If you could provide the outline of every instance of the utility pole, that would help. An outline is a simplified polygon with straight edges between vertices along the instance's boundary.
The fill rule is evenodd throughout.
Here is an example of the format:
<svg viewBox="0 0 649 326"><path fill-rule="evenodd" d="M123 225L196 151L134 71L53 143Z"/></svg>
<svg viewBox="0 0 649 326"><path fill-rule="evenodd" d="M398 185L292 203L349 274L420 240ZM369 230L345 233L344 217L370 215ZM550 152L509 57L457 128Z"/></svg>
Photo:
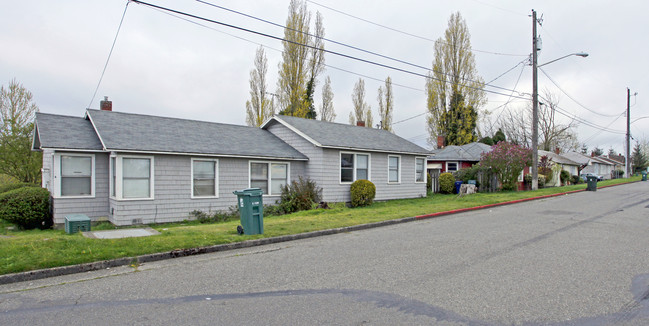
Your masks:
<svg viewBox="0 0 649 326"><path fill-rule="evenodd" d="M533 39L532 63L533 71L532 75L533 81L533 103L532 126L532 164L531 168L532 178L532 185L531 183L532 190L538 190L538 97L537 56L537 52L538 48L537 43L537 38L536 23L537 25L536 11L532 9L533 31Z"/></svg>
<svg viewBox="0 0 649 326"><path fill-rule="evenodd" d="M626 114L627 120L626 146L626 150L625 167L626 178L630 178L630 167L631 169L630 160L630 90L627 86L627 110Z"/></svg>

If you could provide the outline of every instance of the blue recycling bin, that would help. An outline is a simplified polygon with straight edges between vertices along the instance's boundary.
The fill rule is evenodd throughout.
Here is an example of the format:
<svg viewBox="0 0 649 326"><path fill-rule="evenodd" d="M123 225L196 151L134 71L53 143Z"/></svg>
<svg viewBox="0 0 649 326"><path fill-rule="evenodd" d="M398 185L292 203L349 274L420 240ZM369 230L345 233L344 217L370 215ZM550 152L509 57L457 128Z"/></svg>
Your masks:
<svg viewBox="0 0 649 326"><path fill-rule="evenodd" d="M263 191L258 188L250 188L239 191L232 192L237 196L238 206L240 213L240 218L242 229L241 233L248 235L263 234L263 198L262 200Z"/></svg>
<svg viewBox="0 0 649 326"><path fill-rule="evenodd" d="M455 193L458 194L460 193L460 188L463 182L461 181L456 181L455 184Z"/></svg>

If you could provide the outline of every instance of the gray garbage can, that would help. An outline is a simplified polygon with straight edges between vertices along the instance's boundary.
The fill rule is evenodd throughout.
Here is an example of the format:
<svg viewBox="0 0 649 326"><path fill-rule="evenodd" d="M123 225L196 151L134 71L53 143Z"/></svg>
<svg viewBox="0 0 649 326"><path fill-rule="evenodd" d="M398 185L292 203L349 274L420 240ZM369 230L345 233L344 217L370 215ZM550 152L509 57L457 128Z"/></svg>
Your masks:
<svg viewBox="0 0 649 326"><path fill-rule="evenodd" d="M597 189L597 176L587 176L587 186L586 190L589 191L596 191Z"/></svg>
<svg viewBox="0 0 649 326"><path fill-rule="evenodd" d="M642 171L642 181L647 181L647 173L646 171Z"/></svg>
<svg viewBox="0 0 649 326"><path fill-rule="evenodd" d="M237 196L237 205L239 209L241 225L243 229L239 232L248 235L263 234L263 191L258 188L250 188L239 191L232 192Z"/></svg>

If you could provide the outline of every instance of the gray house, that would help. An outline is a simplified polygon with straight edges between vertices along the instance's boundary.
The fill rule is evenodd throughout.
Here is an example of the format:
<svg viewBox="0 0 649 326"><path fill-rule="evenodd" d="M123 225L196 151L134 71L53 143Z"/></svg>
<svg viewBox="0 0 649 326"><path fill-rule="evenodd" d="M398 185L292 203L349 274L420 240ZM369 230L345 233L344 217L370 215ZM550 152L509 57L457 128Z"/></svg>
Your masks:
<svg viewBox="0 0 649 326"><path fill-rule="evenodd" d="M301 176L310 178L323 188L323 200L333 202L349 201L349 186L356 179L369 179L377 186L377 200L425 196L425 159L427 151L387 131L283 116L273 117L261 128L98 110L87 110L84 118L41 113L36 114L33 149L43 152L42 185L52 193L54 222L63 224L65 215L76 213L86 214L94 220L106 219L117 225L181 221L189 218L192 210L210 211L225 210L237 203L232 191L250 187L260 187L264 192L264 203L273 204L279 198L281 186Z"/></svg>

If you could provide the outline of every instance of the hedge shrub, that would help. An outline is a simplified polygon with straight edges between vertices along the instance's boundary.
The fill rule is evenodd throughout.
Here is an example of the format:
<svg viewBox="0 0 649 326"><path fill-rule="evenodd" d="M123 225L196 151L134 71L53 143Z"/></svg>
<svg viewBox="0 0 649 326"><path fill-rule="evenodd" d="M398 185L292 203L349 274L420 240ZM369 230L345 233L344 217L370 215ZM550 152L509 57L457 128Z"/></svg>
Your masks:
<svg viewBox="0 0 649 326"><path fill-rule="evenodd" d="M37 184L29 183L10 183L0 186L0 194L16 189L22 188L25 187L38 187L38 185Z"/></svg>
<svg viewBox="0 0 649 326"><path fill-rule="evenodd" d="M451 173L442 173L439 178L440 186L440 192L449 194L454 192L453 191L455 186L455 179Z"/></svg>
<svg viewBox="0 0 649 326"><path fill-rule="evenodd" d="M287 214L299 211L308 210L312 209L315 205L321 201L322 188L318 187L315 181L308 178L303 178L300 176L298 181L294 181L289 184L282 186L279 207L279 212Z"/></svg>
<svg viewBox="0 0 649 326"><path fill-rule="evenodd" d="M52 219L49 208L50 206L50 194L48 190L40 187L23 187L0 194L0 218L8 222L15 224L23 229L29 229L40 228L44 229L52 226Z"/></svg>
<svg viewBox="0 0 649 326"><path fill-rule="evenodd" d="M371 181L362 179L364 180L358 180L353 183L350 188L351 196L351 203L352 207L367 206L372 204L375 197L376 191L376 187Z"/></svg>
<svg viewBox="0 0 649 326"><path fill-rule="evenodd" d="M560 175L560 179L562 184L564 185L568 184L567 183L571 178L571 176L569 172L565 170L561 170Z"/></svg>

